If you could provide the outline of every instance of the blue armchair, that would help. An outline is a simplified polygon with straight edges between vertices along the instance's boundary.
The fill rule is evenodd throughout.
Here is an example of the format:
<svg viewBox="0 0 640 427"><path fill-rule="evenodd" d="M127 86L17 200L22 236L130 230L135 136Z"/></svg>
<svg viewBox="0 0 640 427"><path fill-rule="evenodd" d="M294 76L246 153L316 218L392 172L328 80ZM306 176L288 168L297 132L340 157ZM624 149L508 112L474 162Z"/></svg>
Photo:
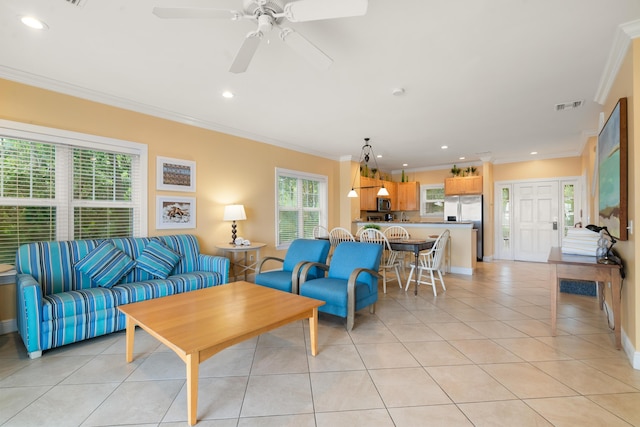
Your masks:
<svg viewBox="0 0 640 427"><path fill-rule="evenodd" d="M287 292L298 294L298 279L302 266L308 262L322 263L326 262L331 243L327 240L303 239L296 239L291 244L284 259L276 257L265 257L260 263L257 269L255 279L255 283L260 285ZM277 270L262 272L264 265L269 261L274 261L282 263L282 268ZM310 278L323 277L324 271L319 268L312 268L307 271Z"/></svg>
<svg viewBox="0 0 640 427"><path fill-rule="evenodd" d="M300 295L324 301L327 303L318 308L319 311L346 318L348 331L352 330L354 324L355 312L370 305L370 312L374 314L375 304L378 298L378 279L383 277L378 273L383 247L374 243L344 242L336 247L329 266L317 263L309 263L303 266L300 275ZM307 273L314 268L320 268L328 272L327 277L311 278Z"/></svg>

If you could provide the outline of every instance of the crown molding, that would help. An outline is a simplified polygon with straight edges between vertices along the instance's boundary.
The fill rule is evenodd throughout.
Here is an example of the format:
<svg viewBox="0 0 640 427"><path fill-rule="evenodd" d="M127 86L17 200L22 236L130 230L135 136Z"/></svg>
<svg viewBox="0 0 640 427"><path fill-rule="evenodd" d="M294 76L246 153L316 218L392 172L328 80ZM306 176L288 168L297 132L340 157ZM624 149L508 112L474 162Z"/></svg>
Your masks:
<svg viewBox="0 0 640 427"><path fill-rule="evenodd" d="M119 108L175 122L243 138L270 145L332 160L338 160L335 156L331 156L326 153L314 150L310 150L300 146L284 143L284 142L238 129L225 126L209 121L142 103L128 99L107 94L23 71L0 65L0 77L9 80L39 88Z"/></svg>
<svg viewBox="0 0 640 427"><path fill-rule="evenodd" d="M636 20L631 22L619 25L616 31L611 49L594 99L598 104L604 105L614 82L618 74L624 58L633 39L640 37L640 20Z"/></svg>

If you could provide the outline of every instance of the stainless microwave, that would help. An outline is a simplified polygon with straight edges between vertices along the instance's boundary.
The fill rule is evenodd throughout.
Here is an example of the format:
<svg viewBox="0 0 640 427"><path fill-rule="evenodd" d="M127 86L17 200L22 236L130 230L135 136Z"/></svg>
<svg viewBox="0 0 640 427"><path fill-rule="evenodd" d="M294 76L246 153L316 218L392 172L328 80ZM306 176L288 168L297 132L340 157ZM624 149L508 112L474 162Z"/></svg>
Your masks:
<svg viewBox="0 0 640 427"><path fill-rule="evenodd" d="M390 212L391 210L391 200L388 198L377 198L377 211L380 212Z"/></svg>

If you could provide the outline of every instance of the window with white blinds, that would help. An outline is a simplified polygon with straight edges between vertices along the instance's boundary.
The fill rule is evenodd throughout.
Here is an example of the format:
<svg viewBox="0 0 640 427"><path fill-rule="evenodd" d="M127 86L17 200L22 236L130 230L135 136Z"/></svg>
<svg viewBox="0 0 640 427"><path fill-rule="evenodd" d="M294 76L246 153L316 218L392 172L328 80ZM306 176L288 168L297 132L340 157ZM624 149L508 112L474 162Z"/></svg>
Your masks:
<svg viewBox="0 0 640 427"><path fill-rule="evenodd" d="M96 137L84 136L86 140L79 142L76 134L52 129L52 135L35 134L0 126L0 264L14 264L16 249L23 243L44 240L66 240L126 236L137 236L146 234L146 211L144 200L146 196L146 176L141 176L141 158L146 159L146 149L140 150L138 144L115 140L116 144L109 146L110 139ZM72 136L67 142L59 136Z"/></svg>
<svg viewBox="0 0 640 427"><path fill-rule="evenodd" d="M327 207L328 203L327 188L327 176L317 175L277 168L276 173L276 186L277 190L276 199L277 212L276 225L277 249L286 249L291 242L298 238L313 238L313 228L319 225L327 228Z"/></svg>

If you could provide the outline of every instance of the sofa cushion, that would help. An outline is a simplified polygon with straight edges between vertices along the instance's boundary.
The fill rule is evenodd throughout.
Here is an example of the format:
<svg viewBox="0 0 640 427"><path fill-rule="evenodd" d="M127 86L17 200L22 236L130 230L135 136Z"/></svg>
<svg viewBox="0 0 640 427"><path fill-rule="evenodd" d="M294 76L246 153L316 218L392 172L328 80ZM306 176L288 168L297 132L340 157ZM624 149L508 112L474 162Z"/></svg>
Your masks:
<svg viewBox="0 0 640 427"><path fill-rule="evenodd" d="M116 307L118 304L115 293L110 289L98 287L92 288L58 293L42 297L43 307L42 317L43 321L62 318L75 318L79 316L91 316L91 314L99 311ZM88 327L85 323L82 327Z"/></svg>
<svg viewBox="0 0 640 427"><path fill-rule="evenodd" d="M180 261L181 255L172 250L158 240L152 240L145 248L136 261L136 267L141 269L149 273L153 276L162 279L166 279L179 261Z"/></svg>
<svg viewBox="0 0 640 427"><path fill-rule="evenodd" d="M99 286L110 288L114 285L127 273L135 266L135 261L123 252L107 241L103 241L86 256L76 263L74 267L91 278L93 282Z"/></svg>

